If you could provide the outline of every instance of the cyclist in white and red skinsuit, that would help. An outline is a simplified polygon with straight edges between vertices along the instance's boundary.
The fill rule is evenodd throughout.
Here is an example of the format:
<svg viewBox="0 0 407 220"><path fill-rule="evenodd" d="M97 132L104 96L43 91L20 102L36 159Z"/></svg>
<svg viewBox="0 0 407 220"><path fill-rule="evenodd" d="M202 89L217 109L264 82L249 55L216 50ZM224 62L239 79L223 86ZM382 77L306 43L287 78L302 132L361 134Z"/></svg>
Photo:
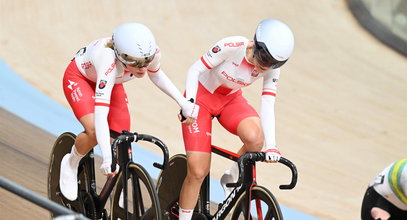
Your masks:
<svg viewBox="0 0 407 220"><path fill-rule="evenodd" d="M176 101L183 111L187 119L182 123L191 124L197 116L199 107L185 99L175 86L161 69L160 64L161 53L157 46L153 35L147 27L139 23L127 23L119 26L114 32L112 38L103 38L95 41L78 51L74 58L66 69L63 80L63 87L65 95L77 118L86 130L79 134L70 153L65 155L61 163L60 178L60 188L63 195L70 200L75 200L77 196L77 170L80 159L85 155L97 144L101 149L103 160L100 170L106 175L115 175L111 170L112 157L110 132L118 134L123 130L130 130L130 116L128 107L127 96L122 83L135 78L141 78L147 73L151 81L165 93Z"/></svg>
<svg viewBox="0 0 407 220"><path fill-rule="evenodd" d="M240 155L248 151L261 151L265 142L266 162L277 162L281 156L275 142L275 127L274 106L278 80L280 75L280 66L284 64L291 55L294 45L294 38L290 29L282 22L271 19L265 19L257 27L254 42L242 36L227 37L219 41L205 54L188 69L185 95L188 100L193 101L200 106L199 116L193 125L182 125L183 134L187 157L187 175L181 190L179 205L179 219L191 219L193 210L195 206L202 181L209 172L211 157L211 144L212 118L216 117L221 125L230 132L238 136L242 140L243 145L238 152ZM263 79L263 87L261 95L261 109L260 116L242 95L242 88L250 85L258 79ZM221 180L227 197L231 189L224 185L229 182L236 182L239 173L236 162L231 169L226 171Z"/></svg>

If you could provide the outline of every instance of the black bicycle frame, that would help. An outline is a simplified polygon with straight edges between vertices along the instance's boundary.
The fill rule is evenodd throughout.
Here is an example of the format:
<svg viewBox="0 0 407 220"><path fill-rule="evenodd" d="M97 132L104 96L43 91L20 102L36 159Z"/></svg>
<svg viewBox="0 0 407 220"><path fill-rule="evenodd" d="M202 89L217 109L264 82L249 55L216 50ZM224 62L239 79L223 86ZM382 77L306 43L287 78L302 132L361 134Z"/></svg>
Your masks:
<svg viewBox="0 0 407 220"><path fill-rule="evenodd" d="M94 153L92 149L87 155L81 162L81 164L79 167L78 173L83 172L89 176L85 176L85 181L90 181L90 184L80 184L86 186L92 186L89 188L85 188L85 191L89 193L93 197L98 218L101 218L102 213L111 193L112 192L117 181L118 175L113 176L109 176L102 189L99 195L97 193L96 185L95 172Z"/></svg>
<svg viewBox="0 0 407 220"><path fill-rule="evenodd" d="M245 199L242 209L246 219L250 219L251 191L253 186L257 186L256 177L256 161L263 161L265 158L265 154L261 152L252 152L241 156L230 151L212 145L210 150L214 153L223 157L234 161L238 163L239 169L241 172L238 181L235 183L227 183L226 187L234 187L233 191L229 195L223 202L219 204L217 211L214 215L210 215L210 194L209 190L210 186L210 177L209 172L204 180L200 191L202 200L199 204L199 212L206 216L206 218L216 220L225 218L236 203L238 198L245 192L247 196ZM285 158L281 156L279 162L291 169L292 176L290 184L280 185L279 188L285 190L294 188L297 182L297 171L295 165Z"/></svg>
<svg viewBox="0 0 407 220"><path fill-rule="evenodd" d="M208 219L212 219L216 220L221 219L225 219L233 207L236 203L238 198L246 191L247 195L249 195L252 187L257 184L253 175L255 175L255 162L249 161L244 168L245 174L243 178L242 184L238 186L235 184L229 184L235 187L229 195L223 202L219 204L216 213L213 215L210 214L210 176L209 172L207 176L204 180L200 191L202 200L199 208L201 213L205 215ZM212 144L212 152L228 159L235 161L237 161L240 155L217 147ZM249 210L250 202L250 198L245 203Z"/></svg>
<svg viewBox="0 0 407 220"><path fill-rule="evenodd" d="M94 200L96 208L96 212L99 218L100 218L106 204L113 190L118 179L119 175L109 176L102 189L99 196L96 191L95 168L94 161L93 150L91 150L86 157L81 161L84 161L78 172L79 174L84 168L89 176L84 179L90 180L92 184L89 184L92 187L89 189L84 189L91 194ZM126 169L132 162L131 143L127 142L121 142L117 148L118 154L118 161L120 161L120 166L122 169L123 181L123 191L124 201L127 201L127 180L128 174ZM124 209L127 210L127 203L124 204ZM87 186L88 184L83 184Z"/></svg>

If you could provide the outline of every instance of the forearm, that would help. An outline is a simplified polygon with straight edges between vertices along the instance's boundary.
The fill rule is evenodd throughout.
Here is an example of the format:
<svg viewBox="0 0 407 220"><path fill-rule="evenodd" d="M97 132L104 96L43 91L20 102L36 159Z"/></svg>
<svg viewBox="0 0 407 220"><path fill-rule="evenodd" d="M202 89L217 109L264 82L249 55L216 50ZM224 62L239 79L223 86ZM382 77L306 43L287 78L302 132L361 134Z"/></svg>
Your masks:
<svg viewBox="0 0 407 220"><path fill-rule="evenodd" d="M103 160L111 160L112 156L111 153L110 138L109 127L107 119L109 108L108 108L104 106L95 106L95 127L96 137L97 141L102 153Z"/></svg>
<svg viewBox="0 0 407 220"><path fill-rule="evenodd" d="M152 74L149 74L150 80L162 91L177 102L180 106L185 102L185 98L182 96L180 92L167 76L161 69L157 72Z"/></svg>
<svg viewBox="0 0 407 220"><path fill-rule="evenodd" d="M261 110L260 114L265 140L265 147L266 149L275 148L276 146L275 124L275 118L274 107L275 99L274 97L266 96L262 96L261 106Z"/></svg>

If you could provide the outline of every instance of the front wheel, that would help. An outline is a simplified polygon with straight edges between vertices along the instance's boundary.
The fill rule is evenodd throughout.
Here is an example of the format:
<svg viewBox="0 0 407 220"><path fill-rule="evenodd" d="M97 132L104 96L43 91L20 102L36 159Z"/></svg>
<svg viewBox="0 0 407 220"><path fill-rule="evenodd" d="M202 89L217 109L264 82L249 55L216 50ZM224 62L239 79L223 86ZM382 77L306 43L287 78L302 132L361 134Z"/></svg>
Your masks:
<svg viewBox="0 0 407 220"><path fill-rule="evenodd" d="M248 212L246 205L247 193L245 192L240 196L233 210L232 220L243 219L248 219L271 220L284 220L278 203L276 199L270 191L264 187L260 186L253 186L251 193L250 212Z"/></svg>
<svg viewBox="0 0 407 220"><path fill-rule="evenodd" d="M151 219L160 220L162 219L158 197L154 184L150 176L144 168L137 164L130 164L127 170L128 174L127 179L127 201L124 200L123 187L124 183L123 178L123 172L127 172L125 169L117 175L119 175L113 197L111 211L111 220L124 219ZM127 206L127 213L125 209L125 203Z"/></svg>

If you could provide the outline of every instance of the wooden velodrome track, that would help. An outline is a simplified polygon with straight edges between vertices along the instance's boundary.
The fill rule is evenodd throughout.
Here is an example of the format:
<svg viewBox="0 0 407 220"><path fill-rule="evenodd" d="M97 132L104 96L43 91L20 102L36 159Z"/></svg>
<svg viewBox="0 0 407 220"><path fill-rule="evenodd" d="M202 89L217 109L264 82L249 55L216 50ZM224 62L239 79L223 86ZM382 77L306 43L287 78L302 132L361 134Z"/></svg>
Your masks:
<svg viewBox="0 0 407 220"><path fill-rule="evenodd" d="M225 36L238 35L252 37L256 24L262 19L271 17L285 21L292 27L296 38L295 53L282 70L276 106L277 128L277 142L284 156L296 163L299 171L298 187L290 191L281 191L276 187L288 179L287 170L278 165L259 164L258 169L258 182L271 190L282 204L322 219L359 219L360 206L365 188L372 178L388 164L407 155L407 65L406 58L383 45L361 28L348 9L345 0L321 1L317 0L217 1L211 0L198 2L185 0L171 1L160 0L154 1L68 1L22 0L12 1L0 0L0 58L18 74L42 92L63 106L68 107L62 92L61 81L66 65L77 50L91 41L100 37L110 36L114 28L121 23L132 21L142 22L152 28L163 54L161 67L183 92L186 72L189 66L211 47L215 42ZM45 196L48 157L55 137L21 121L8 113L0 111L0 151L1 175ZM176 116L178 106L152 85L145 77L126 84L133 119L132 130L159 136L169 145L171 154L184 152L179 123ZM49 217L47 212L1 189L0 214L2 219L43 219ZM235 151L240 144L239 139L227 133L216 122L213 133L213 143ZM244 90L245 95L255 108L259 108L261 81ZM219 178L228 162L214 156L212 175Z"/></svg>

